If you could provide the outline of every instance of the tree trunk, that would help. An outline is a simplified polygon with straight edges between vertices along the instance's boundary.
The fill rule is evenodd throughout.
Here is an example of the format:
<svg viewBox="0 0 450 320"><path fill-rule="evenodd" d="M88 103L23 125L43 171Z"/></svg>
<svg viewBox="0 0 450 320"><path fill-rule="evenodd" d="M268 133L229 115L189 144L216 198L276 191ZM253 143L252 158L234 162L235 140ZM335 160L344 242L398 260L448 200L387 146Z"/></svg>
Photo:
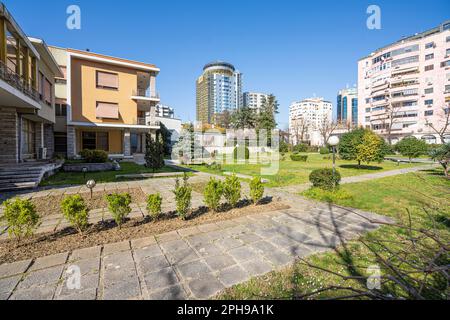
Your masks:
<svg viewBox="0 0 450 320"><path fill-rule="evenodd" d="M361 162L359 159L358 161L358 168L359 170L361 166Z"/></svg>

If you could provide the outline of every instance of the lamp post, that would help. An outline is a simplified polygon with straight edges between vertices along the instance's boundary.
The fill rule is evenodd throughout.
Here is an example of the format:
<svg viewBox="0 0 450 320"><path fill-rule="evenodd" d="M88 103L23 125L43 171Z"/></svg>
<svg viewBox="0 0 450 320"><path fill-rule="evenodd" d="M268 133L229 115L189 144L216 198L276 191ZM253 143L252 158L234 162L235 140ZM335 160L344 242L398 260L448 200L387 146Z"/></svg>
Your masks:
<svg viewBox="0 0 450 320"><path fill-rule="evenodd" d="M334 177L336 170L335 164L336 158L336 147L339 143L339 137L337 136L331 136L328 141L328 143L331 147L332 145L333 155L333 177Z"/></svg>
<svg viewBox="0 0 450 320"><path fill-rule="evenodd" d="M87 167L83 167L82 169L83 175L83 179L86 180L86 174L88 170L88 168Z"/></svg>
<svg viewBox="0 0 450 320"><path fill-rule="evenodd" d="M87 180L86 186L88 186L86 187L90 189L90 194L92 200L93 193L93 189L96 185L96 184L95 180L89 180L88 182Z"/></svg>

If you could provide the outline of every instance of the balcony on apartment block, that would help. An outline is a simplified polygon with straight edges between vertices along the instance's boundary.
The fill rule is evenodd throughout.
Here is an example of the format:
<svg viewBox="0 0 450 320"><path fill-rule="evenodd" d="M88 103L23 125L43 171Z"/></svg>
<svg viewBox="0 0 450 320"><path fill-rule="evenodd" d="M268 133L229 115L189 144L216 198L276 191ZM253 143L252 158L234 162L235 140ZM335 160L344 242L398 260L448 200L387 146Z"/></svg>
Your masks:
<svg viewBox="0 0 450 320"><path fill-rule="evenodd" d="M40 100L40 95L37 89L37 64L40 57L39 54L3 5L0 3L0 101L5 105L22 108L37 109L41 109Z"/></svg>

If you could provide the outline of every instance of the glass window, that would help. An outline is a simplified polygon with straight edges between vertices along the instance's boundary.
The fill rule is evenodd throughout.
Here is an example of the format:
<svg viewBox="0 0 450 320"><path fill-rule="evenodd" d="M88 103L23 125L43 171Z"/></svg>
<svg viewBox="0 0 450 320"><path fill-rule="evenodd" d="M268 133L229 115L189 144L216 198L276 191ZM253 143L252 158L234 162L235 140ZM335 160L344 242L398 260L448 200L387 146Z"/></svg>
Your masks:
<svg viewBox="0 0 450 320"><path fill-rule="evenodd" d="M432 53L433 54L429 54L425 55L425 60L429 60L434 58L434 54Z"/></svg>
<svg viewBox="0 0 450 320"><path fill-rule="evenodd" d="M429 42L431 43L427 43L425 46L425 49L433 48L434 46L434 42Z"/></svg>
<svg viewBox="0 0 450 320"><path fill-rule="evenodd" d="M108 132L97 132L97 144L96 148L99 150L109 151L109 137Z"/></svg>
<svg viewBox="0 0 450 320"><path fill-rule="evenodd" d="M96 148L96 133L94 132L82 132L82 149L86 149L95 150Z"/></svg>
<svg viewBox="0 0 450 320"><path fill-rule="evenodd" d="M433 88L426 88L424 91L425 94L429 94L433 93Z"/></svg>
<svg viewBox="0 0 450 320"><path fill-rule="evenodd" d="M425 100L424 103L426 105L432 105L433 103L433 99L427 99L429 100Z"/></svg>
<svg viewBox="0 0 450 320"><path fill-rule="evenodd" d="M119 78L118 74L106 72L98 71L96 73L96 78L97 83L96 84L98 88L114 89L118 89L119 87Z"/></svg>
<svg viewBox="0 0 450 320"><path fill-rule="evenodd" d="M434 65L427 65L429 66L425 66L425 71L429 71L434 69Z"/></svg>
<svg viewBox="0 0 450 320"><path fill-rule="evenodd" d="M432 116L433 114L433 110L426 110L424 113L425 116Z"/></svg>

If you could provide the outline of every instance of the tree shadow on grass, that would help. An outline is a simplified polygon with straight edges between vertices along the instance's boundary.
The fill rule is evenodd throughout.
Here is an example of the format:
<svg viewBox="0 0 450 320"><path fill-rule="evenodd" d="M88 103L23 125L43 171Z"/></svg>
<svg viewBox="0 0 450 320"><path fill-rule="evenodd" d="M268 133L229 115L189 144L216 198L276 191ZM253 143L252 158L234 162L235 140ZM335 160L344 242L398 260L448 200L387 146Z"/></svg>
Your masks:
<svg viewBox="0 0 450 320"><path fill-rule="evenodd" d="M371 170L376 171L381 170L384 168L377 166L366 165L362 165L358 166L357 164L344 164L346 165L341 165L338 167L345 169L356 169L367 170Z"/></svg>

